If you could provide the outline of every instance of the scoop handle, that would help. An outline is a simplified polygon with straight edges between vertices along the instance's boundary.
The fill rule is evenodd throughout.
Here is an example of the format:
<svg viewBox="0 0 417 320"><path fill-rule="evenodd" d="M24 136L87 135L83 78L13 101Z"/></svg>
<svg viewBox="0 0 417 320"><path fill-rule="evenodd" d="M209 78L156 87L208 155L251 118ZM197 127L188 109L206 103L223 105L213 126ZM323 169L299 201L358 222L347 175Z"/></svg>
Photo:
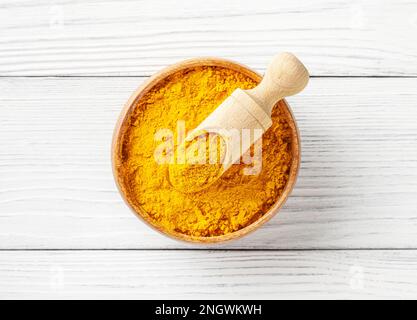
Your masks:
<svg viewBox="0 0 417 320"><path fill-rule="evenodd" d="M282 53L275 56L269 65L261 83L256 88L245 91L270 115L275 104L284 97L294 95L303 90L309 81L309 74L306 68L296 56L291 53Z"/></svg>

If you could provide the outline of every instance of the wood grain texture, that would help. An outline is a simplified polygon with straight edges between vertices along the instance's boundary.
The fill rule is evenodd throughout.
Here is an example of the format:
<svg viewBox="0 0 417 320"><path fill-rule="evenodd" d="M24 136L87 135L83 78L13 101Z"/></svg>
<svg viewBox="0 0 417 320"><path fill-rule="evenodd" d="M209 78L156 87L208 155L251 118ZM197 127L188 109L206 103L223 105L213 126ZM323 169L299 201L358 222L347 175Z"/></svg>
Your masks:
<svg viewBox="0 0 417 320"><path fill-rule="evenodd" d="M262 299L318 298L326 299L349 298L417 298L417 251L374 251L370 252L352 251L297 252L245 251L180 251L84 251L54 252L0 252L0 298L73 299L93 298L132 299L220 299Z"/></svg>
<svg viewBox="0 0 417 320"><path fill-rule="evenodd" d="M417 2L408 0L366 1L329 0L309 1L261 0L199 1L191 0L181 1L181 5L173 1L156 0L152 1L119 1L97 0L71 1L62 0L54 1L37 0L31 1L1 0L0 7L0 75L150 75L164 66L182 59L198 56L216 56L233 59L261 70L265 68L268 59L278 52L291 51L297 54L306 64L312 75L366 75L384 75L417 76L417 49L415 42L417 31Z"/></svg>
<svg viewBox="0 0 417 320"><path fill-rule="evenodd" d="M417 91L417 79L314 79L302 94L288 99L299 124L302 146L302 166L296 187L282 211L261 229L244 239L226 244L223 248L295 249L304 248L415 248L417 241ZM1 78L0 84L0 249L55 248L184 248L189 246L166 238L149 229L131 213L120 198L113 181L110 162L110 148L113 129L122 105L143 79L134 78Z"/></svg>

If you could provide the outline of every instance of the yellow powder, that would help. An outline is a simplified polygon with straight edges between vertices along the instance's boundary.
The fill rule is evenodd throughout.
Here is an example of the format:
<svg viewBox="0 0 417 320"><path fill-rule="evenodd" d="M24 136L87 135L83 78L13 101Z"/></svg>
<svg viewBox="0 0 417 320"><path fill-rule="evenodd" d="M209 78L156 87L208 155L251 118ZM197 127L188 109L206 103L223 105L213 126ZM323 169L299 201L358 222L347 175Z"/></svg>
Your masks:
<svg viewBox="0 0 417 320"><path fill-rule="evenodd" d="M176 155L181 151L183 154L183 161L179 164L178 157L174 158L174 163L170 164L169 169L169 180L172 186L182 192L190 193L199 191L205 189L217 180L224 171L222 162L225 154L225 141L219 135L211 133L205 133L197 136L188 141L186 141L178 147Z"/></svg>
<svg viewBox="0 0 417 320"><path fill-rule="evenodd" d="M178 146L177 135L177 120L185 120L186 130L192 130L200 123L237 88L248 89L255 87L257 83L250 78L238 72L220 67L196 67L170 76L162 83L152 88L139 102L132 117L131 127L124 137L124 161L122 165L128 189L134 196L136 202L156 225L169 232L176 232L188 235L209 237L223 235L244 228L258 219L278 200L287 182L291 160L291 130L284 114L278 107L272 112L273 126L263 135L262 146L262 171L257 175L245 175L244 170L249 166L245 164L233 165L230 169L206 189L198 192L187 192L187 185L192 179L182 179L180 174L174 177L179 184L174 186L170 178L170 165L172 174L180 171L172 170L172 164L167 163L161 164L155 160L155 152L162 142L154 137L162 129L170 129L173 133L173 139L165 138L172 142L174 151Z"/></svg>

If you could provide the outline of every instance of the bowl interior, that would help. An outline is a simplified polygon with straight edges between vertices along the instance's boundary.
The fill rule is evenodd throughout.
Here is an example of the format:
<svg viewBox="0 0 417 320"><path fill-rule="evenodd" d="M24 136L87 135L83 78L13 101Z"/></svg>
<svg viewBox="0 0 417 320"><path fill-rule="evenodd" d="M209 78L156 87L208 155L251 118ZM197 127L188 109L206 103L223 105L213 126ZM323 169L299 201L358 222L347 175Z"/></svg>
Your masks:
<svg viewBox="0 0 417 320"><path fill-rule="evenodd" d="M114 132L112 147L112 156L113 172L117 185L122 196L125 201L135 214L153 228L162 233L172 238L188 242L207 243L217 243L239 238L257 229L275 215L285 202L293 188L298 174L300 161L300 146L298 129L295 120L287 103L285 100L279 101L275 107L280 108L287 117L287 121L291 129L291 146L292 158L288 181L281 195L274 205L260 218L251 224L239 230L225 235L209 237L199 237L186 235L181 233L168 231L157 225L140 206L135 201L125 177L121 169L123 162L127 156L125 141L125 137L132 122L132 116L137 105L141 98L155 86L176 72L196 67L211 66L216 66L230 69L241 73L249 77L255 81L260 82L262 78L259 74L247 67L231 61L217 58L197 58L178 63L164 69L154 75L134 92L126 104L120 116Z"/></svg>

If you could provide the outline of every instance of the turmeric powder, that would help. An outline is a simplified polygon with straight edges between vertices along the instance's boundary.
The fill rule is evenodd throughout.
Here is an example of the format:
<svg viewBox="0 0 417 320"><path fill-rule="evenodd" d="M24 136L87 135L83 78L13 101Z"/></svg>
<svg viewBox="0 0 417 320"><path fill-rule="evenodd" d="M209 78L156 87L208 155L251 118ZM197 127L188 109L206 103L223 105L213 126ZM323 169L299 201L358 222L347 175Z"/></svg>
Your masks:
<svg viewBox="0 0 417 320"><path fill-rule="evenodd" d="M262 169L258 175L244 175L246 164L235 164L219 178L204 190L191 193L187 192L187 185L183 186L184 190L173 184L170 178L170 167L172 163L158 163L154 157L155 151L161 142L154 138L159 129L170 129L175 134L171 138L174 148L179 146L176 130L179 120L184 120L186 129L191 131L203 120L237 88L250 89L257 85L256 81L241 73L224 67L194 67L189 69L172 74L145 94L138 103L131 117L131 125L124 137L125 157L122 165L128 187L136 202L154 225L170 233L178 233L198 237L206 237L219 236L236 231L249 225L261 217L271 208L281 195L288 180L291 161L291 130L284 112L277 107L272 114L273 125L264 135L262 141ZM190 182L186 179L181 179L185 184Z"/></svg>
<svg viewBox="0 0 417 320"><path fill-rule="evenodd" d="M177 148L177 153L182 152L185 154L184 161L178 162L178 156L170 163L169 170L169 180L172 186L182 192L190 193L200 191L206 188L216 181L224 171L222 161L225 155L225 142L219 135L211 133L205 133L194 137L190 141L186 141Z"/></svg>

